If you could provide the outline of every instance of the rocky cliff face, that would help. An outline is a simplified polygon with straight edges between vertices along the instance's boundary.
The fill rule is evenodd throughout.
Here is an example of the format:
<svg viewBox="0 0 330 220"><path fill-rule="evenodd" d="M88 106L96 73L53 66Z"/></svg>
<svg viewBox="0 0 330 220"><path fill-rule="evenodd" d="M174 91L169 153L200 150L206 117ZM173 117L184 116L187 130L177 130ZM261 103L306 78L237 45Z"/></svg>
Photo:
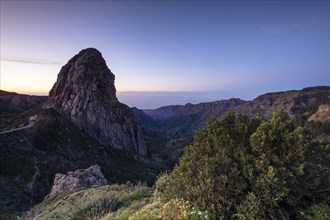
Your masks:
<svg viewBox="0 0 330 220"><path fill-rule="evenodd" d="M73 172L68 172L68 174L62 174L58 173L55 175L54 184L49 195L52 195L62 191L67 190L71 191L79 189L84 188L95 186L102 186L107 184L107 180L104 177L99 166L98 165L94 165L86 169L77 170Z"/></svg>
<svg viewBox="0 0 330 220"><path fill-rule="evenodd" d="M116 90L114 84L115 77L108 67L100 52L92 47L81 51L71 59L62 68L54 85L49 94L49 99L43 108L53 108L72 122L79 128L89 135L95 138L100 144L136 153L142 155L146 155L147 151L141 130L132 112L129 107L119 102L116 96Z"/></svg>

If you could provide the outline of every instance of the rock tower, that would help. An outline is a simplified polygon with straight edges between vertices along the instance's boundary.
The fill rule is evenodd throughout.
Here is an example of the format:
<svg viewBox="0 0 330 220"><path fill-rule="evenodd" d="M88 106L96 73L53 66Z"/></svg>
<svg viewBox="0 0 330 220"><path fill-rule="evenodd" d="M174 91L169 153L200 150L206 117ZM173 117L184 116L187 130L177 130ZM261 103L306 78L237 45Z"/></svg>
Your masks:
<svg viewBox="0 0 330 220"><path fill-rule="evenodd" d="M44 104L43 108L52 108L75 124L78 128L97 140L100 144L143 155L147 154L146 146L143 137L142 132L130 108L119 102L116 96L116 91L114 83L115 77L108 67L100 52L96 49L92 48L88 48L81 51L67 62L67 64L63 66L58 75L57 80L50 92L48 101Z"/></svg>

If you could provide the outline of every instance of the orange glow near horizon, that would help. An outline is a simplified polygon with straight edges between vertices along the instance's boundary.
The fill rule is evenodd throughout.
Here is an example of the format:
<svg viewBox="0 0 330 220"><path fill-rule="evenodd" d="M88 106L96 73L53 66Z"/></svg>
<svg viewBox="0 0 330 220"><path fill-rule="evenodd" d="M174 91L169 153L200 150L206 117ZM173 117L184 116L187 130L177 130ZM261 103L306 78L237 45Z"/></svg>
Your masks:
<svg viewBox="0 0 330 220"><path fill-rule="evenodd" d="M1 60L1 72L0 89L6 91L32 95L47 95L56 80L56 76L59 68L57 65L46 65L26 63L14 62L10 62Z"/></svg>
<svg viewBox="0 0 330 220"><path fill-rule="evenodd" d="M32 89L30 85L19 85L16 83L17 84L13 86L1 85L1 87L0 89L9 92L14 92L19 94L36 95L48 95L49 91L50 91L51 87L49 89L45 87L40 87L36 88L36 87L33 88Z"/></svg>
<svg viewBox="0 0 330 220"><path fill-rule="evenodd" d="M19 89L6 88L2 88L0 89L8 92L12 92L20 94L29 95L44 96L48 96L49 92L50 91L45 91L31 90L21 89L17 88Z"/></svg>

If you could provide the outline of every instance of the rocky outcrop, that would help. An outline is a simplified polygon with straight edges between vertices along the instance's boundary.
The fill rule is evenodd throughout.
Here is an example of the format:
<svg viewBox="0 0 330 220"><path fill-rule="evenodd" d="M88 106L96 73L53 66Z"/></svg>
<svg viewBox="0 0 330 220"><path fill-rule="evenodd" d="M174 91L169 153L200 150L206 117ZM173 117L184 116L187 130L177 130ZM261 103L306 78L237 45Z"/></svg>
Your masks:
<svg viewBox="0 0 330 220"><path fill-rule="evenodd" d="M49 99L43 108L52 108L61 114L72 122L79 128L89 135L95 138L100 144L135 153L142 155L146 155L147 151L141 130L130 108L119 102L116 96L116 91L114 83L115 77L108 67L100 52L92 47L81 51L76 55L62 68L54 85L49 94Z"/></svg>
<svg viewBox="0 0 330 220"><path fill-rule="evenodd" d="M330 105L328 104L323 104L319 106L317 112L313 114L313 115L308 118L308 121L323 121L330 120Z"/></svg>
<svg viewBox="0 0 330 220"><path fill-rule="evenodd" d="M71 191L83 188L86 188L94 186L102 186L107 184L107 180L104 177L98 165L94 165L86 169L77 170L73 172L68 172L68 174L63 174L57 173L55 176L53 185L50 194L49 192L49 196L57 193L63 191L67 190Z"/></svg>

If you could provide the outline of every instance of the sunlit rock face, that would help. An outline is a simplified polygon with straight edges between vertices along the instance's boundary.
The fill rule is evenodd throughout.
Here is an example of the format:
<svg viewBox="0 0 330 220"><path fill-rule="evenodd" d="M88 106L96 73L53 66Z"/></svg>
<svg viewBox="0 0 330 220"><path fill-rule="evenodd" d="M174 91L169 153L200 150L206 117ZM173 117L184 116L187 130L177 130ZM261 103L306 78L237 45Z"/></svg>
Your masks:
<svg viewBox="0 0 330 220"><path fill-rule="evenodd" d="M324 122L328 120L330 120L330 105L328 104L321 104L323 105L319 105L317 112L313 114L313 115L308 118L308 121L319 121Z"/></svg>
<svg viewBox="0 0 330 220"><path fill-rule="evenodd" d="M43 108L53 108L72 122L79 128L89 135L95 138L100 144L143 155L147 154L146 146L143 137L142 132L130 108L119 102L116 96L116 91L114 83L115 77L108 67L100 52L92 47L81 51L67 62L67 64L63 66L54 85L49 94L49 98Z"/></svg>

